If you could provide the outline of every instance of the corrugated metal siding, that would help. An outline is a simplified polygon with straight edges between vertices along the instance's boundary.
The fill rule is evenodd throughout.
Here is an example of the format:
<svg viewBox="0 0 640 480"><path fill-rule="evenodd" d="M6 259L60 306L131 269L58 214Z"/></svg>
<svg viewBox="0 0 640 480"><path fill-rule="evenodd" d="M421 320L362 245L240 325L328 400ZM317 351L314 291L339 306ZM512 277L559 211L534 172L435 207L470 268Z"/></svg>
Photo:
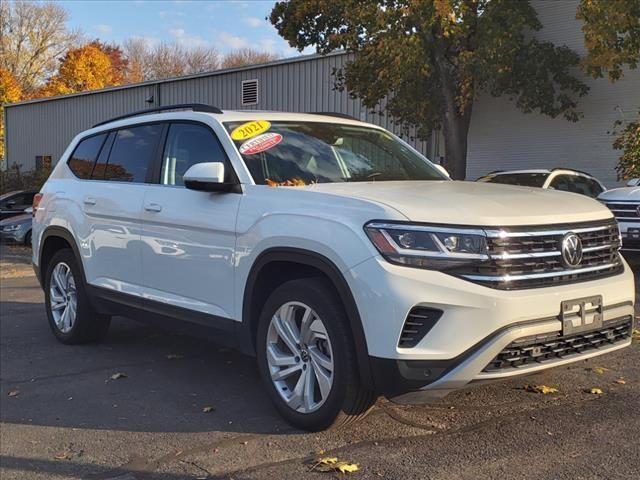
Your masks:
<svg viewBox="0 0 640 480"><path fill-rule="evenodd" d="M149 107L144 101L153 94L161 105L198 102L215 105L223 109L249 109L301 112L321 111L345 113L400 133L386 116L372 115L362 107L360 101L349 98L347 93L334 90L333 67L341 68L347 60L347 56L338 54L227 72L222 72L190 78L159 82L159 98L155 84L150 84L13 106L7 107L7 156L9 165L17 162L25 169L34 168L36 155L52 155L54 164L59 159L71 139L78 133L103 120ZM259 104L252 107L241 107L241 81L255 78L259 80ZM407 139L416 148L428 156L429 142Z"/></svg>
<svg viewBox="0 0 640 480"><path fill-rule="evenodd" d="M627 119L635 118L640 107L640 69L626 73L623 79L612 85L607 79L582 79L592 88L587 96L582 98L579 105L584 117L575 124L561 117L554 119L538 114L523 114L506 97L496 98L483 95L474 107L469 139L468 166L467 178L474 179L493 170L564 167L576 168L593 174L609 187L618 185L615 168L620 153L612 148L613 137L609 133L615 120L623 118L622 111ZM575 19L578 0L557 2L542 1L532 2L545 28L536 35L539 39L552 41L558 45L566 45L583 55L585 50L580 22Z"/></svg>
<svg viewBox="0 0 640 480"><path fill-rule="evenodd" d="M6 107L6 136L8 165L19 164L24 170L35 168L35 156L40 155L52 155L54 164L58 160L74 136L98 122L120 115L146 108L145 99L153 93L153 87L145 86L55 100Z"/></svg>

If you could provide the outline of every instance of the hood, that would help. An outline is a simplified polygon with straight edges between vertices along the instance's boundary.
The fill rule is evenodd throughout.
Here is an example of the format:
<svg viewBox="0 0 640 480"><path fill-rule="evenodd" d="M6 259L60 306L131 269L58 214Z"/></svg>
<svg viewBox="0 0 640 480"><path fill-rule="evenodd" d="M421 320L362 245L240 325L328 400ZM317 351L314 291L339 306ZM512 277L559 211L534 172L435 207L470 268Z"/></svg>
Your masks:
<svg viewBox="0 0 640 480"><path fill-rule="evenodd" d="M453 181L401 181L399 182L361 182L316 184L305 188L325 193L373 201L394 208L412 221L460 225L497 226L558 224L607 219L612 218L611 212L599 202L582 195L543 189L475 182Z"/></svg>
<svg viewBox="0 0 640 480"><path fill-rule="evenodd" d="M5 220L0 221L0 226L4 226L17 223L26 223L32 221L32 215L33 214L29 213L27 214L23 214L15 215L5 219Z"/></svg>
<svg viewBox="0 0 640 480"><path fill-rule="evenodd" d="M598 199L602 200L611 201L640 201L640 187L624 187L608 190L599 195Z"/></svg>

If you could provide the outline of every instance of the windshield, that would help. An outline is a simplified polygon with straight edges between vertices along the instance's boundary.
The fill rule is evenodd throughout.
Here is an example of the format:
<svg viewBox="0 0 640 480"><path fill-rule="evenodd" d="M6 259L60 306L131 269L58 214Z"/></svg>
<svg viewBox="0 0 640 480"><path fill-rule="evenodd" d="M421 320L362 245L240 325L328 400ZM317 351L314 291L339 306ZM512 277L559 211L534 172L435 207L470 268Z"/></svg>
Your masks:
<svg viewBox="0 0 640 480"><path fill-rule="evenodd" d="M483 182L505 184L533 187L542 187L548 177L549 173L529 173L523 172L520 173L490 174L480 178L476 181Z"/></svg>
<svg viewBox="0 0 640 480"><path fill-rule="evenodd" d="M224 124L245 162L256 184L267 184L302 185L314 183L385 181L396 180L442 180L446 179L427 159L386 131L358 126L317 122L269 122L262 119L248 122L228 122Z"/></svg>

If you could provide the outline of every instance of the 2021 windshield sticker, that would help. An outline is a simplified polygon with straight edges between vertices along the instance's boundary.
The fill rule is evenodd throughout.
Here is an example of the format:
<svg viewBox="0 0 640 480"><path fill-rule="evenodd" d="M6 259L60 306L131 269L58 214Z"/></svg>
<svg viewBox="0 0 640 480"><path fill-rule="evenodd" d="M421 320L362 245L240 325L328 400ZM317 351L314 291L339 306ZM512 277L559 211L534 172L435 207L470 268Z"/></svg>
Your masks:
<svg viewBox="0 0 640 480"><path fill-rule="evenodd" d="M239 148L240 154L249 155L263 152L275 146L282 141L283 138L281 134L271 132L269 133L265 133L245 141Z"/></svg>
<svg viewBox="0 0 640 480"><path fill-rule="evenodd" d="M269 130L271 123L265 120L255 120L253 121L247 122L235 128L231 133L231 139L238 141L242 141L256 136Z"/></svg>

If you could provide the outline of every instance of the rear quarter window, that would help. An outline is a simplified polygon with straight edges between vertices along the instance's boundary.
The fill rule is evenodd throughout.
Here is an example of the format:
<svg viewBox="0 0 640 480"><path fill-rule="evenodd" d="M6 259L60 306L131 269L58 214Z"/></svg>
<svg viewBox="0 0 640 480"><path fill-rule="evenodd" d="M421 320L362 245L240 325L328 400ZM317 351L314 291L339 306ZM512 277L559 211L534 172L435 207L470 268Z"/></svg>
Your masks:
<svg viewBox="0 0 640 480"><path fill-rule="evenodd" d="M77 177L83 179L90 179L94 165L107 135L106 133L86 138L80 141L68 161L68 166Z"/></svg>

